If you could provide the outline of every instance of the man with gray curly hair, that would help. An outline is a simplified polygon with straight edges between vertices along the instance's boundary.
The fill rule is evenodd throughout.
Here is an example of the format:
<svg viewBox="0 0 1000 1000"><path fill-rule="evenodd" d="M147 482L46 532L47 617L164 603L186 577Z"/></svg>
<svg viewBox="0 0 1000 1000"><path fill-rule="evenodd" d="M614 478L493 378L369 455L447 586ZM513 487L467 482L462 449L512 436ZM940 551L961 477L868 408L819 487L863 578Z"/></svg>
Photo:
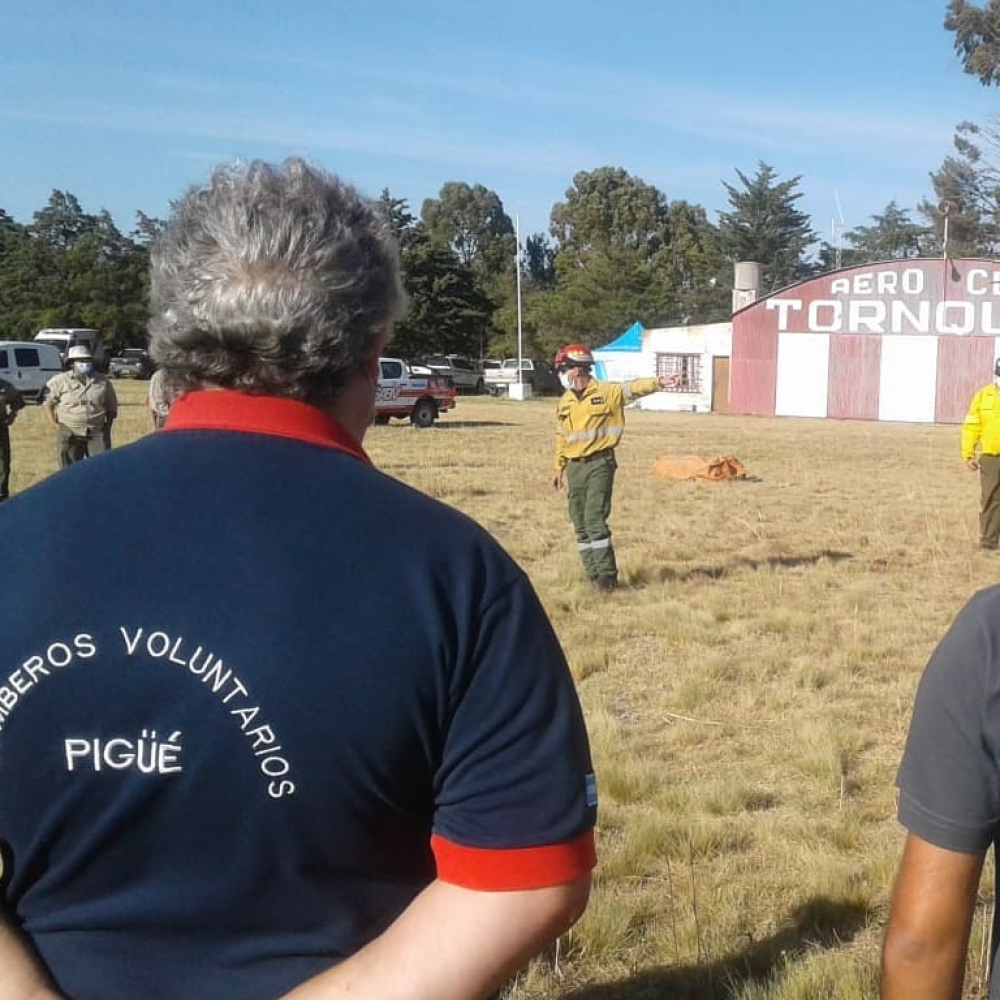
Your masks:
<svg viewBox="0 0 1000 1000"><path fill-rule="evenodd" d="M458 513L374 470L361 444L373 416L380 353L404 304L396 250L374 206L341 181L294 158L279 167L258 163L223 169L185 195L152 254L151 352L164 371L173 403L163 431L45 481L4 504L5 528L20 541L7 568L19 581L0 612L0 1000L273 1000L474 1000L485 997L578 918L586 904L593 864L596 788L579 704L561 649L527 577L484 531ZM103 556L104 574L79 557L79 537Z"/></svg>

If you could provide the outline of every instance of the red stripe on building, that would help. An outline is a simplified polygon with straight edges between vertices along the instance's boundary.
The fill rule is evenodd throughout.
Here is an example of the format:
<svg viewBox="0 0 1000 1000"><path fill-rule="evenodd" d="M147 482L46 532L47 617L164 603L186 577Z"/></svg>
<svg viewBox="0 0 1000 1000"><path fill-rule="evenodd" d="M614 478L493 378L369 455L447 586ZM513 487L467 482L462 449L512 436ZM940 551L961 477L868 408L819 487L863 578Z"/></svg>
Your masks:
<svg viewBox="0 0 1000 1000"><path fill-rule="evenodd" d="M772 324L755 323L761 313L753 307L733 317L733 342L730 366L730 413L774 416L776 399L778 335Z"/></svg>
<svg viewBox="0 0 1000 1000"><path fill-rule="evenodd" d="M992 379L996 346L994 337L974 336L953 336L943 335L938 338L938 350L935 409L935 421L942 423L961 423L973 394Z"/></svg>
<svg viewBox="0 0 1000 1000"><path fill-rule="evenodd" d="M877 420L879 413L879 389L881 365L881 338L877 336L844 334L830 337L827 412L827 416L832 418Z"/></svg>

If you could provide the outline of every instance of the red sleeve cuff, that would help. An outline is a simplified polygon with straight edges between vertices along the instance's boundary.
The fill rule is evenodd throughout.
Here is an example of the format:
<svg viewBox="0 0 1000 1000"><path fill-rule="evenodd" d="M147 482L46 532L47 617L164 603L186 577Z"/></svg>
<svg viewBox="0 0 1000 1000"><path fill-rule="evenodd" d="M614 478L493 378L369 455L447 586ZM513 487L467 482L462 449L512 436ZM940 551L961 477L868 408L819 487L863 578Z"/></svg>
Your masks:
<svg viewBox="0 0 1000 1000"><path fill-rule="evenodd" d="M573 840L563 843L526 848L478 848L461 845L432 834L431 847L437 863L437 877L442 881L470 889L486 891L512 891L538 889L569 882L591 870L597 864L593 830L589 830Z"/></svg>

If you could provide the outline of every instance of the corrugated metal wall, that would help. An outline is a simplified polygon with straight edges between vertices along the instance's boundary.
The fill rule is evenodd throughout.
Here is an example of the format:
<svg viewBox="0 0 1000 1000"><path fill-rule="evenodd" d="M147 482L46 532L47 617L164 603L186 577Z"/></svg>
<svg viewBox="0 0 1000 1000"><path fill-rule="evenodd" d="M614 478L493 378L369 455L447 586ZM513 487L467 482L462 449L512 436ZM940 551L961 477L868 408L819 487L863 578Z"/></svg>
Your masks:
<svg viewBox="0 0 1000 1000"><path fill-rule="evenodd" d="M878 418L882 338L877 337L854 335L842 335L830 338L829 379L827 403L827 413L829 417L873 420Z"/></svg>
<svg viewBox="0 0 1000 1000"><path fill-rule="evenodd" d="M833 271L777 292L734 314L730 412L929 422L961 422L973 392L992 377L993 361L1000 349L1000 261L913 259Z"/></svg>
<svg viewBox="0 0 1000 1000"><path fill-rule="evenodd" d="M733 344L730 367L730 410L734 413L773 415L775 406L778 340L776 331L763 329L749 322L738 327L734 319L733 334Z"/></svg>
<svg viewBox="0 0 1000 1000"><path fill-rule="evenodd" d="M971 397L968 391L970 373L974 373L977 385L985 384L990 380L997 351L997 338L977 336L964 337L954 336L941 336L939 340L937 375L935 421L949 423L961 422L968 408Z"/></svg>

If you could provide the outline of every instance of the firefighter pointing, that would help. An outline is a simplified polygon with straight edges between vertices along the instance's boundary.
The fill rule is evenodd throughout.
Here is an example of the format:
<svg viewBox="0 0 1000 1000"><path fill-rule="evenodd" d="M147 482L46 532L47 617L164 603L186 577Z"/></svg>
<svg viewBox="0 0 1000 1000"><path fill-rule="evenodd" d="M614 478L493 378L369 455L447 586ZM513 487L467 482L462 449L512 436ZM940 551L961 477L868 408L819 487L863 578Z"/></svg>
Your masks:
<svg viewBox="0 0 1000 1000"><path fill-rule="evenodd" d="M618 571L608 522L616 466L615 451L624 430L624 408L637 398L678 385L679 376L638 379L622 383L600 382L592 378L593 354L583 344L571 344L559 349L553 362L565 391L558 402L554 486L558 491L566 481L569 511L585 573L595 587L603 591L614 590L618 582Z"/></svg>

